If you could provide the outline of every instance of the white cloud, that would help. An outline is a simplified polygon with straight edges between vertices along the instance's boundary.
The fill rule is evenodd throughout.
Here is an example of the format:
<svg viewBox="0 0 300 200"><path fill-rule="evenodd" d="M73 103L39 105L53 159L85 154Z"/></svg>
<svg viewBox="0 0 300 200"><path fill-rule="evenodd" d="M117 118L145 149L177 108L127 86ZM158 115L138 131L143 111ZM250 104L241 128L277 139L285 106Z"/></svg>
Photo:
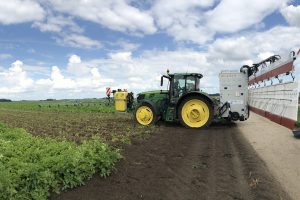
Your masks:
<svg viewBox="0 0 300 200"><path fill-rule="evenodd" d="M112 43L107 43L110 45L119 47L121 50L126 51L133 51L139 48L140 44L135 43L128 41L120 39L120 40L117 41Z"/></svg>
<svg viewBox="0 0 300 200"><path fill-rule="evenodd" d="M81 63L81 58L77 55L72 55L69 59L69 63L72 64L77 64Z"/></svg>
<svg viewBox="0 0 300 200"><path fill-rule="evenodd" d="M12 64L10 69L9 67L9 71L15 73L20 73L24 70L22 70L23 62L22 62L18 60L13 63Z"/></svg>
<svg viewBox="0 0 300 200"><path fill-rule="evenodd" d="M4 0L0 1L0 23L5 24L14 24L18 23L29 22L37 20L41 20L45 17L45 12L41 6L35 1L31 0L11 0L7 1Z"/></svg>
<svg viewBox="0 0 300 200"><path fill-rule="evenodd" d="M7 59L12 58L12 55L10 54L0 54L0 60L4 60Z"/></svg>
<svg viewBox="0 0 300 200"><path fill-rule="evenodd" d="M263 60L271 56L275 55L275 53L273 52L268 51L266 52L262 52L258 54L258 58L261 60Z"/></svg>
<svg viewBox="0 0 300 200"><path fill-rule="evenodd" d="M35 99L58 98L78 98L78 92L84 91L84 94L88 95L94 95L89 97L95 97L95 92L98 92L99 88L105 88L105 84L110 84L114 82L113 78L103 77L97 67L88 68L88 73L84 75L80 76L75 76L66 72L61 70L58 66L53 66L50 71L49 78L42 78L34 79L29 76L35 73L29 73L24 70L24 65L22 61L17 61L12 63L10 68L6 69L1 68L0 75L1 82L0 87L0 98L11 98L15 100L28 99ZM79 61L81 57L74 55L70 59L70 63L80 64Z"/></svg>
<svg viewBox="0 0 300 200"><path fill-rule="evenodd" d="M37 28L41 31L44 32L52 32L57 34L58 35L54 38L59 45L63 45L68 46L79 48L98 48L102 47L102 45L99 41L95 40L83 35L84 31L84 29L77 24L71 16L64 16L61 14L54 15L50 10L47 15L43 21L35 21L32 26L32 27Z"/></svg>
<svg viewBox="0 0 300 200"><path fill-rule="evenodd" d="M225 59L230 60L240 60L249 58L251 55L252 41L249 41L247 37L246 39L243 35L239 37L235 38L234 37L222 39L216 39L210 47L210 52L212 52L212 57L218 57L222 58L223 55Z"/></svg>
<svg viewBox="0 0 300 200"><path fill-rule="evenodd" d="M33 86L33 80L27 76L27 74L23 69L23 62L22 62L18 60L14 62L8 70L1 72L0 73L0 78L1 82L0 89L0 93L9 93L7 94L16 93L20 93L25 91L31 87Z"/></svg>
<svg viewBox="0 0 300 200"><path fill-rule="evenodd" d="M27 72L32 74L45 76L45 75L49 74L50 70L51 71L45 64L46 63L41 62L40 64L39 62L32 65L24 64L23 63L22 69Z"/></svg>
<svg viewBox="0 0 300 200"><path fill-rule="evenodd" d="M51 86L53 84L52 80L48 79L40 79L36 81L36 84L40 86Z"/></svg>
<svg viewBox="0 0 300 200"><path fill-rule="evenodd" d="M117 61L130 61L131 59L131 57L132 53L130 52L116 52L118 53L114 53L110 54L111 59Z"/></svg>
<svg viewBox="0 0 300 200"><path fill-rule="evenodd" d="M78 48L100 48L102 45L99 41L91 39L91 38L81 35L77 34L65 34L65 35L57 37L56 39L57 43L64 45L65 45Z"/></svg>
<svg viewBox="0 0 300 200"><path fill-rule="evenodd" d="M74 22L73 18L69 17L65 17L61 15L55 16L53 14L49 14L45 19L44 21L35 21L32 26L36 28L38 28L43 32L55 32L57 33L65 31L65 29L68 29L69 32L76 33L82 33L83 31L83 30L79 25Z"/></svg>
<svg viewBox="0 0 300 200"><path fill-rule="evenodd" d="M143 82L143 79L140 77L130 77L128 80L131 82Z"/></svg>
<svg viewBox="0 0 300 200"><path fill-rule="evenodd" d="M282 55L286 55L292 50L298 49L300 45L300 40L297 39L296 35L300 35L300 29L296 27L278 26L264 32L255 32L242 34L238 36L234 36L223 38L218 39L210 45L209 52L209 59L217 59L225 61L229 64L232 62L240 62L244 60L254 59L254 63L260 60L265 56L270 55L270 53L274 53Z"/></svg>
<svg viewBox="0 0 300 200"><path fill-rule="evenodd" d="M92 68L91 71L92 77L96 79L100 78L101 76L98 69L96 68Z"/></svg>
<svg viewBox="0 0 300 200"><path fill-rule="evenodd" d="M53 66L52 68L51 77L52 80L59 80L64 79L64 77L61 73L59 68L57 66Z"/></svg>
<svg viewBox="0 0 300 200"><path fill-rule="evenodd" d="M88 75L90 73L92 66L86 63L82 63L80 56L76 55L71 55L69 59L69 61L67 65L67 72L73 76L80 77L82 77Z"/></svg>
<svg viewBox="0 0 300 200"><path fill-rule="evenodd" d="M44 20L35 21L32 25L32 27L37 28L41 31L44 32L51 32L57 34L54 38L59 45L68 46L79 48L99 48L102 46L100 42L96 40L94 40L86 36L84 36L84 31L86 31L75 22L74 17L69 16L65 16L62 14L57 13L59 14L53 15L53 11L47 10L47 14Z"/></svg>
<svg viewBox="0 0 300 200"><path fill-rule="evenodd" d="M157 0L153 6L152 11L153 14L159 27L164 30L178 41L191 41L197 43L204 43L213 38L214 32L209 29L205 26L204 11L206 9L213 5L214 0L207 0L203 1L191 0L184 1L180 0Z"/></svg>
<svg viewBox="0 0 300 200"><path fill-rule="evenodd" d="M54 66L53 65L51 74L52 84L52 89L75 89L76 85L76 82L73 80L69 78L65 78L61 73L60 69L56 66Z"/></svg>
<svg viewBox="0 0 300 200"><path fill-rule="evenodd" d="M300 43L299 39L295 36L300 35L300 29L295 27L278 26L271 29L261 33L253 33L248 36L249 38L248 40L252 42L252 47L254 52L258 53L266 51L276 52L276 54L280 53L288 52L291 50L299 48L300 44Z"/></svg>
<svg viewBox="0 0 300 200"><path fill-rule="evenodd" d="M54 12L55 8L50 6L49 2L45 1L29 0L12 0L6 1L2 0L4 1L0 1L0 24L8 25L13 24L29 22L33 22L32 27L37 28L43 32L52 32L58 34L54 38L58 44L63 45L79 48L99 48L102 46L100 42L83 35L84 29L77 24L72 16L67 16L63 13ZM72 6L78 7L77 1L70 1L69 4L73 4ZM48 8L45 11L41 5ZM62 4L68 4L64 1L61 1ZM1 58L6 55L1 55L0 60ZM59 4L58 0L55 2Z"/></svg>
<svg viewBox="0 0 300 200"><path fill-rule="evenodd" d="M222 0L217 7L210 11L206 13L206 17L208 22L207 25L213 30L220 32L234 32L242 30L251 26L259 23L267 16L273 12L279 9L286 4L289 0L275 0L277 1L271 0L245 0L241 1L233 0Z"/></svg>
<svg viewBox="0 0 300 200"><path fill-rule="evenodd" d="M138 9L130 5L127 1L123 0L102 1L94 0L88 0L90 1L82 0L75 1L53 0L47 0L52 6L55 10L69 14L90 21L101 24L102 25L113 30L121 31L126 32L139 32L149 34L154 33L156 30L153 19L149 13Z"/></svg>
<svg viewBox="0 0 300 200"><path fill-rule="evenodd" d="M289 0L280 0L276 1L270 0L245 0L241 1L233 0L224 0L220 1L210 0L203 1L189 0L185 1L177 0L156 0L151 9L152 13L159 28L165 31L177 41L186 41L201 44L206 44L212 40L216 34L225 32L230 33L234 33L254 26L256 29L260 29L264 27L263 19L267 16L285 6Z"/></svg>
<svg viewBox="0 0 300 200"><path fill-rule="evenodd" d="M281 10L282 15L283 15L288 23L293 26L297 26L300 27L300 6L295 6L291 5L286 7Z"/></svg>

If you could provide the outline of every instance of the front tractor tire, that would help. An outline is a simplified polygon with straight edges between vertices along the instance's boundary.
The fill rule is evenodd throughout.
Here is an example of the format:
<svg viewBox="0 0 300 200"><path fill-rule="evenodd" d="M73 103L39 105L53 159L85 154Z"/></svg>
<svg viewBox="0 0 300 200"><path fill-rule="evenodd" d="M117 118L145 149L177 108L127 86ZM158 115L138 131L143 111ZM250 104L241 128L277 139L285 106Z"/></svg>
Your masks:
<svg viewBox="0 0 300 200"><path fill-rule="evenodd" d="M199 96L190 96L183 100L179 106L178 113L178 117L182 125L189 128L199 128L208 127L211 123L213 119L213 105L204 98L205 97Z"/></svg>
<svg viewBox="0 0 300 200"><path fill-rule="evenodd" d="M137 107L134 114L136 122L138 122L140 124L145 126L150 125L155 123L157 118L156 114L153 108L150 104L144 103L143 103Z"/></svg>

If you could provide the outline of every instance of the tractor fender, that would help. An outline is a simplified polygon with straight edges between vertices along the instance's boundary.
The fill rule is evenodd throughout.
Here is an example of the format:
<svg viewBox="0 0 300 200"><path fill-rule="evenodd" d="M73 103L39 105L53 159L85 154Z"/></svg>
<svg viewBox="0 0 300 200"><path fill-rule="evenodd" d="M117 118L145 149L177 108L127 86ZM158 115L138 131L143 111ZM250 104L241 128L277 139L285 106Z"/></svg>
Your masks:
<svg viewBox="0 0 300 200"><path fill-rule="evenodd" d="M140 105L144 103L148 104L153 108L155 116L156 115L160 114L159 113L159 111L156 105L153 101L149 100L143 100L138 104Z"/></svg>
<svg viewBox="0 0 300 200"><path fill-rule="evenodd" d="M180 97L177 103L176 108L176 115L178 118L178 109L182 101L186 98L192 96L200 96L204 98L210 103L211 103L212 106L214 106L214 102L213 101L209 96L199 92L190 92Z"/></svg>

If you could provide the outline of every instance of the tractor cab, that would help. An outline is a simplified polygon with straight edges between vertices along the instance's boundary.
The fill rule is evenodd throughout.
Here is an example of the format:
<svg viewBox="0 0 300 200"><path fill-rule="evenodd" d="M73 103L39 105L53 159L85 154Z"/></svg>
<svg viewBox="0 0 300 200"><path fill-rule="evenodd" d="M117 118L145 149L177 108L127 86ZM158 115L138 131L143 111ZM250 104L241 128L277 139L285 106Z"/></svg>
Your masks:
<svg viewBox="0 0 300 200"><path fill-rule="evenodd" d="M168 72L168 75L163 75L161 78L161 86L163 86L163 83L164 79L168 79L168 88L171 102L175 102L182 96L190 92L193 92L200 91L200 80L203 76L202 74L196 73L181 73L169 74Z"/></svg>

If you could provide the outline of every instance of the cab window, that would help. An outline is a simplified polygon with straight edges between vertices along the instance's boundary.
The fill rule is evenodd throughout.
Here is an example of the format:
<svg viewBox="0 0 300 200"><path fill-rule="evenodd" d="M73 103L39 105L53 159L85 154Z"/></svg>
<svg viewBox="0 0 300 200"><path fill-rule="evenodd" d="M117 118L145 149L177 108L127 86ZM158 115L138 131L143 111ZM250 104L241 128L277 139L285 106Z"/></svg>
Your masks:
<svg viewBox="0 0 300 200"><path fill-rule="evenodd" d="M179 75L174 77L174 88L173 93L174 97L179 97L185 93L193 91L199 91L199 86L200 80L198 77L194 76Z"/></svg>
<svg viewBox="0 0 300 200"><path fill-rule="evenodd" d="M186 79L186 90L187 92L191 91L195 91L195 85L196 85L195 81L195 77L191 76L188 76Z"/></svg>
<svg viewBox="0 0 300 200"><path fill-rule="evenodd" d="M182 95L185 90L185 81L186 81L184 76L182 75L178 75L174 77L174 86L173 95L174 97L178 97Z"/></svg>

